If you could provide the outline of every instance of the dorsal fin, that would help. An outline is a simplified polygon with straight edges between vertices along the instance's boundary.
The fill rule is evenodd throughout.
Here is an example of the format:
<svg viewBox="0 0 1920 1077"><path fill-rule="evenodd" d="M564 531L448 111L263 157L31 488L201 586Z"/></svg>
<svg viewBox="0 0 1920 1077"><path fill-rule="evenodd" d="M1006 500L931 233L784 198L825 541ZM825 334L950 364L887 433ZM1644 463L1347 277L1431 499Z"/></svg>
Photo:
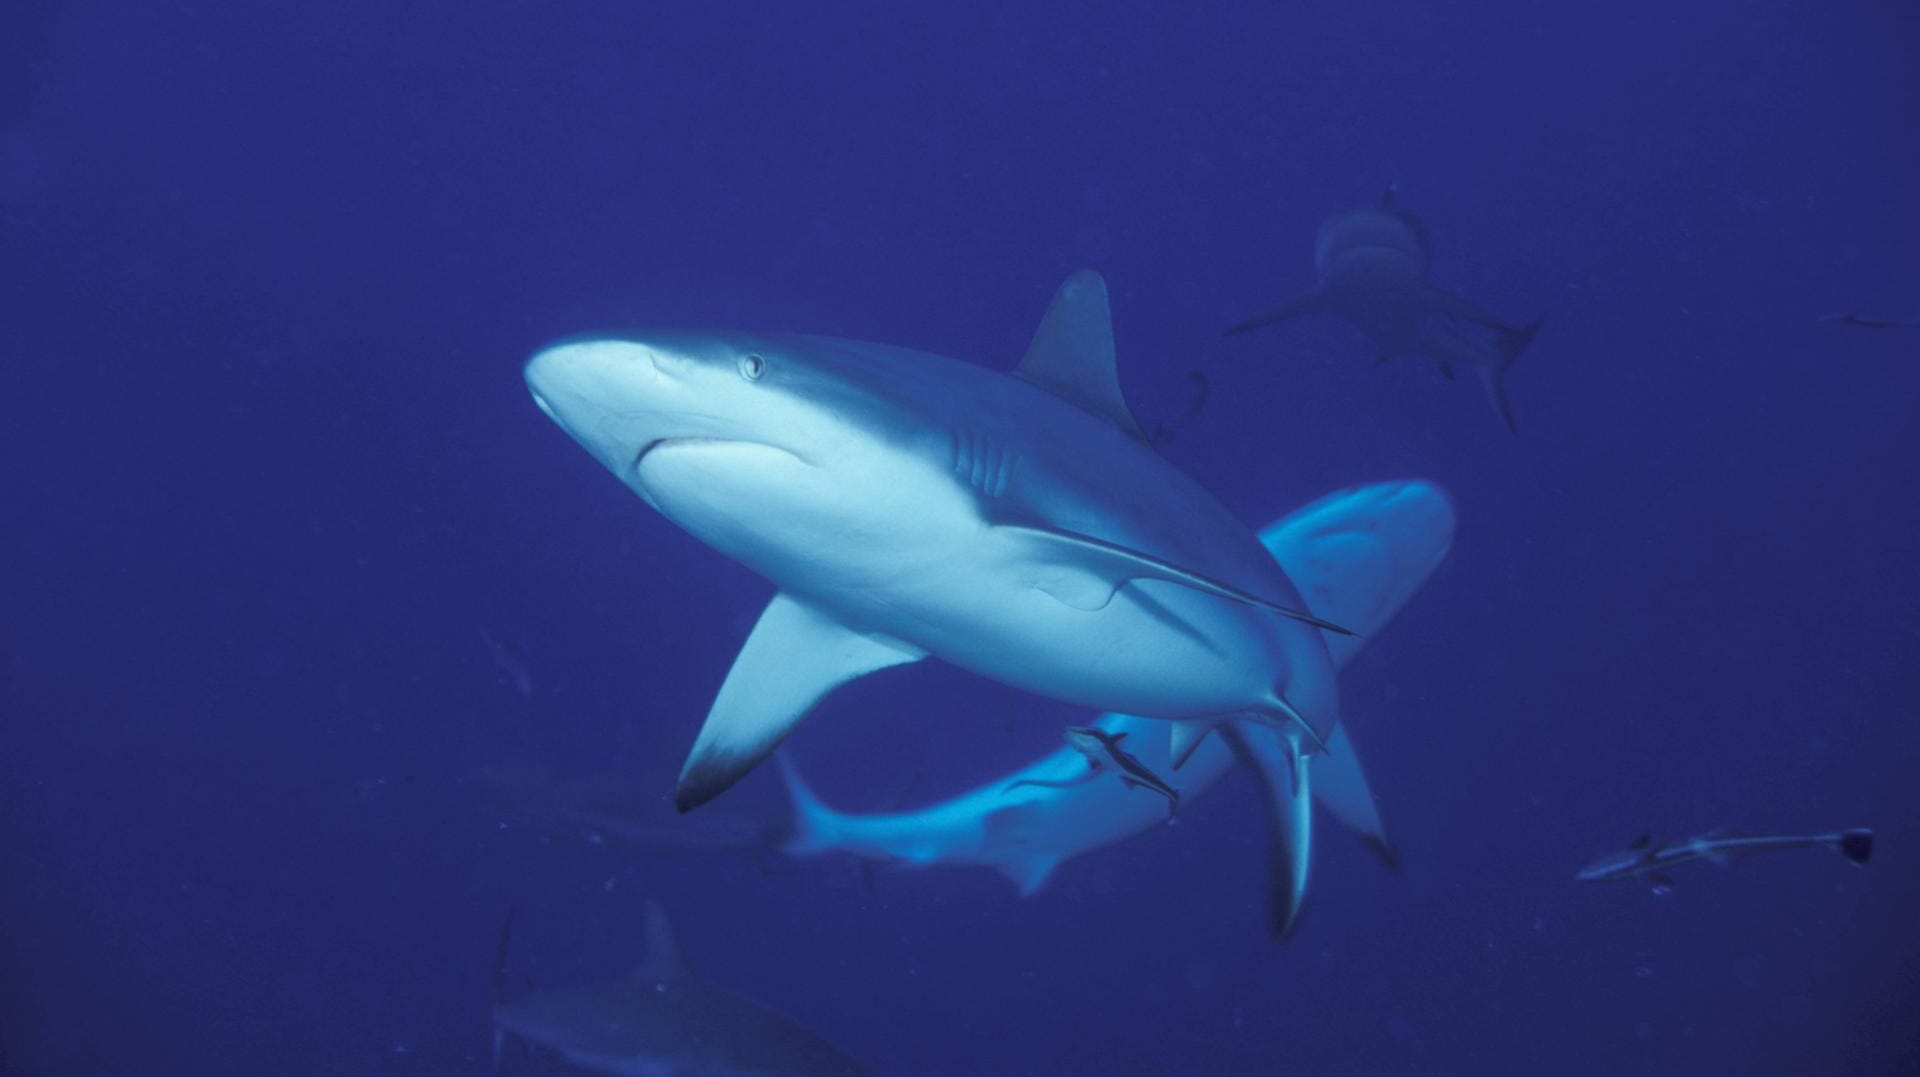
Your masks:
<svg viewBox="0 0 1920 1077"><path fill-rule="evenodd" d="M1107 288L1099 273L1084 268L1071 274L1058 289L1015 374L1109 421L1145 444L1147 437L1127 407L1119 386Z"/></svg>
<svg viewBox="0 0 1920 1077"><path fill-rule="evenodd" d="M1638 850L1647 848L1651 843L1652 837L1651 833L1643 833L1635 839L1629 847L1632 850Z"/></svg>
<svg viewBox="0 0 1920 1077"><path fill-rule="evenodd" d="M648 901L644 912L645 958L634 974L637 979L653 981L667 981L686 977L690 975L672 928L663 909L656 902Z"/></svg>

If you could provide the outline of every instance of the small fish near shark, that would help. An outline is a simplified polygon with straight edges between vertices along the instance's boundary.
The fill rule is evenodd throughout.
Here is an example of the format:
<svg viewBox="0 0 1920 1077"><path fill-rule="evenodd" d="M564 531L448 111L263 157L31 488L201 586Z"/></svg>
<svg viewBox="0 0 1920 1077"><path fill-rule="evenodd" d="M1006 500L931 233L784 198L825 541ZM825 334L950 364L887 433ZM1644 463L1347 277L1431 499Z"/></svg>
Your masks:
<svg viewBox="0 0 1920 1077"><path fill-rule="evenodd" d="M828 692L855 678L929 657L1062 702L1168 721L1171 758L1183 762L1215 728L1275 727L1294 757L1323 749L1338 723L1338 688L1325 638L1348 630L1316 616L1246 523L1153 449L1120 394L1106 286L1097 273L1081 270L1062 284L1014 374L901 348L836 338L727 332L661 332L580 336L545 347L526 364L525 379L538 407L660 514L779 587L728 672L682 771L674 801L683 812L713 799L765 758Z"/></svg>
<svg viewBox="0 0 1920 1077"><path fill-rule="evenodd" d="M1809 836L1726 836L1715 833L1666 844L1654 845L1650 834L1641 836L1626 850L1600 859L1577 874L1578 881L1646 879L1656 894L1670 893L1674 887L1667 870L1679 864L1703 860L1722 866L1735 857L1758 852L1817 847L1831 848L1855 866L1865 866L1873 852L1873 832L1867 829L1857 829Z"/></svg>
<svg viewBox="0 0 1920 1077"><path fill-rule="evenodd" d="M1433 358L1450 381L1461 368L1474 371L1509 431L1519 433L1505 389L1506 374L1538 333L1539 320L1520 327L1504 322L1482 308L1434 284L1427 276L1430 259L1429 237L1421 221L1398 205L1396 190L1389 187L1379 204L1332 217L1321 226L1316 245L1317 284L1227 329L1230 336L1306 314L1323 312L1338 315L1367 335L1374 347L1376 364L1404 354L1422 354Z"/></svg>
<svg viewBox="0 0 1920 1077"><path fill-rule="evenodd" d="M1070 747L1086 760L1087 772L1079 777L1055 780L1032 778L1018 778L1008 784L1008 790L1025 787L1065 788L1084 783L1111 769L1126 788L1146 789L1167 799L1169 818L1178 810L1181 792L1122 746L1129 731L1112 732L1095 726L1067 728L1063 734Z"/></svg>
<svg viewBox="0 0 1920 1077"><path fill-rule="evenodd" d="M510 1001L506 999L506 963L514 916L511 910L502 928L495 971L494 1072L499 1073L507 1035L554 1052L575 1067L593 1073L639 1077L721 1077L781 1074L796 1077L866 1077L870 1070L807 1028L754 999L700 979L689 970L663 910L651 902L645 909L646 954L644 962L623 979L534 992Z"/></svg>
<svg viewBox="0 0 1920 1077"><path fill-rule="evenodd" d="M1063 863L1163 826L1167 816L1155 799L1130 790L1111 769L1087 777L1084 757L1074 747L1064 747L1019 770L942 801L904 812L856 813L835 810L806 785L787 751L777 755L793 806L792 834L784 850L795 856L850 855L863 861L909 868L986 866L1006 876L1024 897L1038 891ZM1451 546L1456 517L1448 497L1433 484L1413 480L1345 489L1306 506L1264 529L1259 536L1313 608L1363 634L1327 637L1334 663L1343 667L1400 612L1444 560ZM1297 921L1307 889L1312 842L1311 799L1359 835L1389 867L1398 863L1344 722L1305 769L1312 781L1296 786L1281 733L1267 726L1244 726L1235 745L1211 738L1177 772L1185 801L1203 794L1239 763L1251 764L1268 804L1270 849L1269 924L1276 936L1286 937ZM1163 738L1147 737L1160 723L1121 714L1106 714L1091 724L1111 734L1128 733L1142 764L1156 770L1172 763Z"/></svg>

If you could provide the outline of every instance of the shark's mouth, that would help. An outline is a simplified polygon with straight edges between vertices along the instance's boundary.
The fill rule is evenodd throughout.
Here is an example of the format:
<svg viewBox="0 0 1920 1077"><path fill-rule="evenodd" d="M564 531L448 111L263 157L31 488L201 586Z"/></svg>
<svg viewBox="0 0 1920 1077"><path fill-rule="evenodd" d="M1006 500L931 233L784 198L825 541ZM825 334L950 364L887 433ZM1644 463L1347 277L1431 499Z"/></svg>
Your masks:
<svg viewBox="0 0 1920 1077"><path fill-rule="evenodd" d="M789 449L768 443L746 439L705 436L683 436L656 438L644 444L636 453L630 465L631 472L637 476L646 460L658 450L703 449L744 449L749 451L762 450L780 455L810 466L812 461Z"/></svg>

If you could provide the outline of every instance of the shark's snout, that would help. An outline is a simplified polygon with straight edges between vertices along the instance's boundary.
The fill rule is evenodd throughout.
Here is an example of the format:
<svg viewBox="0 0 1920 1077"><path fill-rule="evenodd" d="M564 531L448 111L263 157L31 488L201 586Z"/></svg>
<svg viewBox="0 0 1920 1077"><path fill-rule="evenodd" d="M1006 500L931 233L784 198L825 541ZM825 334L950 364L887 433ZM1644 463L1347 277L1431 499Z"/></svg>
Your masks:
<svg viewBox="0 0 1920 1077"><path fill-rule="evenodd" d="M536 405L540 410L609 468L620 471L643 444L655 437L653 417L660 409L661 379L650 348L635 342L613 338L575 338L550 345L531 356L524 369L524 379Z"/></svg>

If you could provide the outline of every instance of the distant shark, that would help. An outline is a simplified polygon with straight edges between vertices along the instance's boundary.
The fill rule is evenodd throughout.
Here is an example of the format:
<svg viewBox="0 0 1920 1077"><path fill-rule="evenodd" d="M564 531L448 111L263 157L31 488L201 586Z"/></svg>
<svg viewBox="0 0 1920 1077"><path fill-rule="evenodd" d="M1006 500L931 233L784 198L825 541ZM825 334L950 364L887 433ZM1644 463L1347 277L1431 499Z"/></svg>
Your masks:
<svg viewBox="0 0 1920 1077"><path fill-rule="evenodd" d="M1308 313L1336 313L1365 333L1374 345L1376 363L1407 353L1432 356L1449 381L1461 367L1474 370L1507 427L1517 434L1517 425L1503 385L1507 372L1536 335L1541 322L1515 327L1428 280L1429 240L1421 221L1398 206L1395 191L1390 187L1378 205L1335 216L1322 225L1315 246L1319 283L1226 330L1232 335Z"/></svg>
<svg viewBox="0 0 1920 1077"><path fill-rule="evenodd" d="M536 992L512 1001L496 998L494 1068L499 1072L504 1036L510 1035L555 1052L575 1066L596 1073L638 1077L788 1075L795 1077L859 1077L871 1071L814 1033L756 1000L696 978L688 969L663 911L649 902L644 915L648 949L645 962L625 978L594 984ZM512 921L511 913L502 931L495 984L496 996L504 996L505 962Z"/></svg>
<svg viewBox="0 0 1920 1077"><path fill-rule="evenodd" d="M1873 848L1873 831L1863 828L1817 835L1730 836L1716 833L1655 846L1649 833L1641 836L1627 850L1602 858L1576 874L1579 881L1606 881L1645 878L1656 893L1669 893L1674 886L1666 871L1675 865L1702 860L1723 866L1736 857L1761 852L1803 848L1830 848L1858 867L1869 862Z"/></svg>
<svg viewBox="0 0 1920 1077"><path fill-rule="evenodd" d="M1061 863L1163 825L1166 814L1158 800L1130 791L1116 773L1076 782L1085 765L1078 750L1067 747L962 795L913 811L863 815L835 811L813 794L785 753L779 757L794 809L793 833L785 849L796 855L839 853L909 867L985 865L1004 873L1025 896L1038 889ZM1259 536L1316 611L1370 637L1385 627L1444 559L1451 545L1455 517L1446 495L1426 482L1400 482L1358 487L1330 495L1269 526ZM1305 896L1311 841L1306 782L1293 786L1286 747L1278 733L1264 726L1242 726L1235 744L1208 742L1177 772L1187 799L1197 796L1229 770L1237 752L1250 755L1273 808L1271 927L1282 937L1293 927ZM1361 833L1388 865L1397 863L1344 723L1333 732L1327 752L1313 757L1311 795L1343 823ZM1133 733L1144 765L1163 768L1169 761L1150 720L1109 713L1094 724L1111 733ZM1359 652L1361 637L1328 636L1332 657L1342 666Z"/></svg>
<svg viewBox="0 0 1920 1077"><path fill-rule="evenodd" d="M674 798L682 812L711 800L764 758L829 691L854 678L933 655L978 674L1072 704L1172 720L1172 759L1184 760L1214 728L1278 727L1292 773L1304 769L1297 757L1324 745L1338 723L1337 684L1322 632L1346 630L1307 612L1299 592L1245 524L1151 447L1120 395L1106 287L1097 273L1079 271L1060 288L1015 375L891 346L812 336L671 332L574 337L538 352L524 376L539 407L661 514L780 587L736 658L686 762Z"/></svg>

